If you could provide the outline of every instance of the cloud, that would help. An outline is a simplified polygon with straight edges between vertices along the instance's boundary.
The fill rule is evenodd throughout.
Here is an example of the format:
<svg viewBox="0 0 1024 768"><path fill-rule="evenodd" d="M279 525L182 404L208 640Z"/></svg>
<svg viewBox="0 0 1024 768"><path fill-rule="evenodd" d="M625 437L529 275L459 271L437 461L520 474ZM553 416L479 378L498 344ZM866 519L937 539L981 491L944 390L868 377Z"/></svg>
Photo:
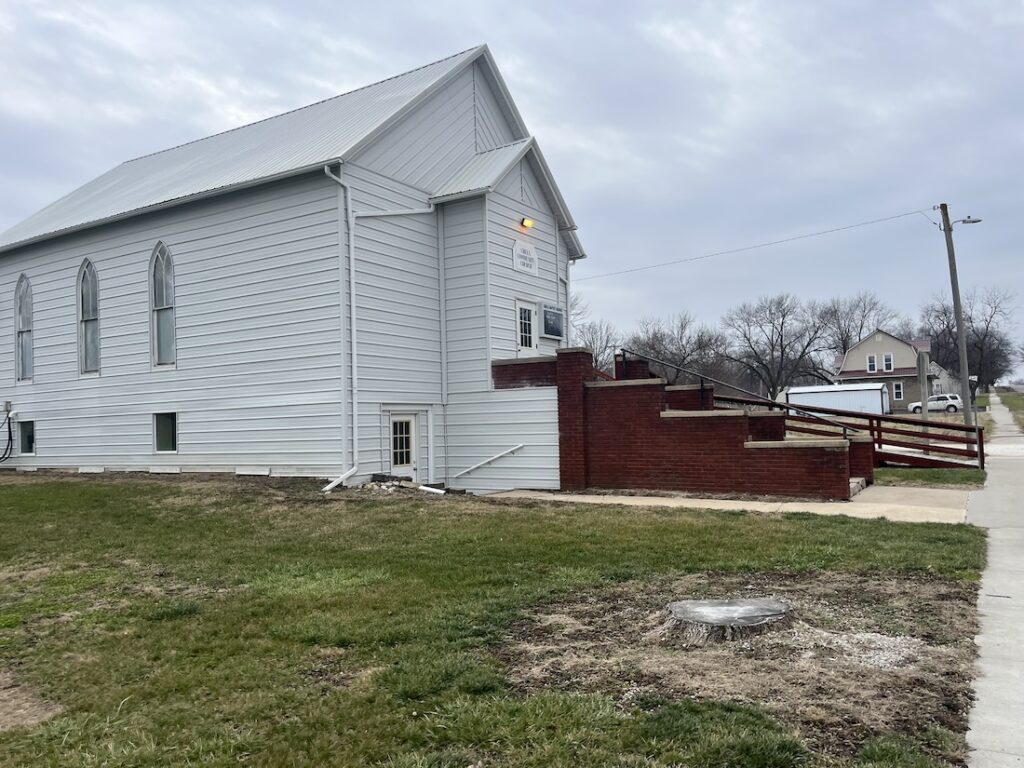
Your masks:
<svg viewBox="0 0 1024 768"><path fill-rule="evenodd" d="M913 0L897 3L695 0L687 3L647 0L632 4L575 0L554 4L525 0L513 6L467 0L411 5L296 0L238 5L189 1L127 4L98 0L84 5L43 0L0 8L0 229L124 160L326 98L487 41L532 131L536 134L578 222L590 259L574 268L576 278L823 229L949 201L957 213L984 216L985 224L957 234L965 286L995 282L1024 286L1015 230L1024 155L1024 61L1017 51L1024 27L1024 5L1010 0ZM785 290L815 296L874 289L906 313L944 285L942 237L921 217L765 251L577 284L589 297L592 313L628 327L642 315L688 311L712 321L730 306L763 293Z"/></svg>

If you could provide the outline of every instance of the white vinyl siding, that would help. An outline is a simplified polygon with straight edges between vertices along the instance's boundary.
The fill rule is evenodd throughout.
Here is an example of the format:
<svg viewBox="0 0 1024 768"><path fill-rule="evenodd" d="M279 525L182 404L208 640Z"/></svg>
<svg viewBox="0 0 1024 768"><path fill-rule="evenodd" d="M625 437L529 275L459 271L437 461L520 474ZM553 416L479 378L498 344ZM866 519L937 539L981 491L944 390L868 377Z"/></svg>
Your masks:
<svg viewBox="0 0 1024 768"><path fill-rule="evenodd" d="M520 488L538 488L555 489L559 487L559 456L557 391L555 387L537 387L533 388L498 390L453 397L447 409L448 432L449 480L452 487L478 492L487 492ZM455 474L518 444L525 446L521 449L456 479Z"/></svg>
<svg viewBox="0 0 1024 768"><path fill-rule="evenodd" d="M490 388L491 375L487 331L488 315L485 230L485 207L483 197L447 204L443 208L443 235L446 291L444 301L446 320L448 375L448 391L453 394L482 391Z"/></svg>
<svg viewBox="0 0 1024 768"><path fill-rule="evenodd" d="M545 201L541 208L524 201L525 194L516 199L499 191L487 196L487 223L489 258L491 321L491 353L493 359L514 358L518 353L517 301L531 301L538 310L542 303L564 308L565 261L556 255L557 234L555 220ZM513 269L512 248L516 240L529 242L534 248L539 267L537 276ZM536 355L552 355L561 344L557 339L537 338ZM534 227L525 232L519 223L524 216L534 219ZM528 164L523 164L529 177ZM513 168L509 176L518 172Z"/></svg>
<svg viewBox="0 0 1024 768"><path fill-rule="evenodd" d="M506 145L525 137L518 134L512 126L511 117L506 113L507 107L502 107L496 92L489 84L489 77L479 63L475 63L473 70L476 116L476 150L480 152Z"/></svg>
<svg viewBox="0 0 1024 768"><path fill-rule="evenodd" d="M32 277L36 358L34 384L0 394L0 400L13 399L21 417L35 422L37 433L45 436L45 453L16 465L75 468L85 466L135 470L164 466L232 472L239 467L267 467L278 473L326 476L342 472L347 434L342 423L337 186L320 172L114 224L10 252L0 262L0 345L14 350L13 287L23 271ZM151 350L150 256L157 241L166 242L174 258L177 366L153 376ZM80 377L76 316L76 275L87 257L102 278L102 377ZM153 413L178 413L179 452L171 457L153 454ZM14 381L14 355L0 355L0 380Z"/></svg>
<svg viewBox="0 0 1024 768"><path fill-rule="evenodd" d="M390 461L390 436L380 428L382 411L394 403L409 403L426 410L441 402L441 308L437 213L356 217L356 306L358 337L360 473L353 480L363 481L373 472L387 471ZM426 209L428 205L423 192L356 164L344 164L343 174L353 190L353 210L359 212ZM346 318L348 314L347 290L343 298ZM417 436L426 438L426 428L417 430Z"/></svg>
<svg viewBox="0 0 1024 768"><path fill-rule="evenodd" d="M432 96L373 144L353 158L352 162L422 190L433 191L459 171L477 153L527 137L515 133L498 104L496 97L488 91L487 78L478 64L467 68L437 93Z"/></svg>

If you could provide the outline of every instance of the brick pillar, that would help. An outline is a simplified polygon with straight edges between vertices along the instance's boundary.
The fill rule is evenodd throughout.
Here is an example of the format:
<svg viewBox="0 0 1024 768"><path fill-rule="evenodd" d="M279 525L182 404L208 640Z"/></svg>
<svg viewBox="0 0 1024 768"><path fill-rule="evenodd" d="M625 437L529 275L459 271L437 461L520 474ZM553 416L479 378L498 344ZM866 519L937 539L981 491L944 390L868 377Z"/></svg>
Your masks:
<svg viewBox="0 0 1024 768"><path fill-rule="evenodd" d="M648 361L635 359L627 361L622 353L616 353L615 358L615 368L614 372L616 380L641 379L652 378L653 374L651 373Z"/></svg>
<svg viewBox="0 0 1024 768"><path fill-rule="evenodd" d="M869 435L852 435L848 438L850 442L849 451L850 477L863 477L869 486L874 483L875 452L873 438Z"/></svg>
<svg viewBox="0 0 1024 768"><path fill-rule="evenodd" d="M589 350L578 348L557 349L557 367L556 376L558 395L558 407L560 482L562 490L580 490L587 487L586 444L585 434L586 424L584 382L594 378L593 356Z"/></svg>

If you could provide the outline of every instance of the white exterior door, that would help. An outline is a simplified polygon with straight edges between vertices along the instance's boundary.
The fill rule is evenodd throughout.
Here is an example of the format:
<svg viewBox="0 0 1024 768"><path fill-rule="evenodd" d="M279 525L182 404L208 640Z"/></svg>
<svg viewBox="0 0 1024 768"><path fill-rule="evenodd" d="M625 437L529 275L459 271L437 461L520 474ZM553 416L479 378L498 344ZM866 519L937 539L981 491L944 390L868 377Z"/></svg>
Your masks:
<svg viewBox="0 0 1024 768"><path fill-rule="evenodd" d="M416 416L411 414L391 415L391 471L393 475L410 477L413 481L417 481L417 457Z"/></svg>
<svg viewBox="0 0 1024 768"><path fill-rule="evenodd" d="M517 343L517 357L533 357L538 354L537 347L538 332L537 323L537 305L531 302L521 301L515 301L515 312Z"/></svg>

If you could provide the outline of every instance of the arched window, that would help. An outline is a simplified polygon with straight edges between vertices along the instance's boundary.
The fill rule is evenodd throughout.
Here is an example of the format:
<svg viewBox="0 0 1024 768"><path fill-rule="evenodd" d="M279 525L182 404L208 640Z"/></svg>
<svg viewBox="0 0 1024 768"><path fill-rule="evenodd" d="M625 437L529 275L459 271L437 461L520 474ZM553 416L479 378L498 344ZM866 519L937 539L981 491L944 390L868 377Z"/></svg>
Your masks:
<svg viewBox="0 0 1024 768"><path fill-rule="evenodd" d="M167 248L162 242L158 242L153 252L151 268L152 338L153 360L156 365L171 365L175 363L176 357L175 343L174 278L172 258Z"/></svg>
<svg viewBox="0 0 1024 768"><path fill-rule="evenodd" d="M92 262L86 259L80 268L78 286L79 340L80 373L98 373L100 365L99 315L98 306L98 283L97 274Z"/></svg>
<svg viewBox="0 0 1024 768"><path fill-rule="evenodd" d="M22 274L17 284L15 295L16 340L16 377L18 381L32 380L34 369L33 344L33 316L32 295L30 283L26 276Z"/></svg>

